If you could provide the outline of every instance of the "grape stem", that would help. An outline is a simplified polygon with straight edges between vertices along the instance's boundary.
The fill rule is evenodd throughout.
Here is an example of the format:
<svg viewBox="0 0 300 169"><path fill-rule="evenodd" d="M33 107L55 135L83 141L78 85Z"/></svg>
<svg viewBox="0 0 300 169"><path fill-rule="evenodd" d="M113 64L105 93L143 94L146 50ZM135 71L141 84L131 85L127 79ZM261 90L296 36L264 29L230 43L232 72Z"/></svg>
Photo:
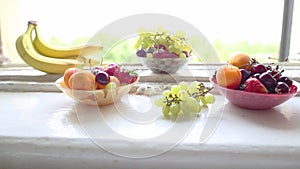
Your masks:
<svg viewBox="0 0 300 169"><path fill-rule="evenodd" d="M215 87L204 87L204 90L200 90L202 89L202 85L199 89L199 92L190 93L189 90L187 93L191 96L195 98L197 98L201 96L204 96L214 88Z"/></svg>
<svg viewBox="0 0 300 169"><path fill-rule="evenodd" d="M167 106L171 106L174 102L174 104L178 104L183 101L176 95L178 94L173 95L175 96L171 95L170 96L169 95L170 99L168 97L164 97L167 99L163 102L166 103Z"/></svg>

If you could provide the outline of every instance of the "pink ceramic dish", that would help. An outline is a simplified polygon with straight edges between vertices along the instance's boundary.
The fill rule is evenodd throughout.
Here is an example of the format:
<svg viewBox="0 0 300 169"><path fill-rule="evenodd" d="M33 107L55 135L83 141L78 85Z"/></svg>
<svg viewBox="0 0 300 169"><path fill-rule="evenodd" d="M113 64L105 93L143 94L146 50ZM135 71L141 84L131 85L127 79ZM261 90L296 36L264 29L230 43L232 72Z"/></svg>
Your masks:
<svg viewBox="0 0 300 169"><path fill-rule="evenodd" d="M292 92L285 94L265 94L261 93L249 92L239 90L235 90L222 87L217 84L216 84L213 79L212 82L214 86L220 93L222 95L233 104L240 107L248 109L259 110L270 109L279 105L285 102L296 95L299 91L300 87L300 85L298 82L294 81L293 82L294 85L298 87L297 92Z"/></svg>

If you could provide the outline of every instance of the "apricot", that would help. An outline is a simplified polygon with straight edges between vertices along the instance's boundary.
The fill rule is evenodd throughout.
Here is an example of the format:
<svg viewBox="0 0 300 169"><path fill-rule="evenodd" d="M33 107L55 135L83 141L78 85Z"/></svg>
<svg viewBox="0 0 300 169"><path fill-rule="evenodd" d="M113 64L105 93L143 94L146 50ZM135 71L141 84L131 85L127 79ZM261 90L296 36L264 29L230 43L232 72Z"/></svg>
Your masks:
<svg viewBox="0 0 300 169"><path fill-rule="evenodd" d="M230 64L237 67L241 69L245 69L249 70L251 67L251 60L250 56L247 55L247 54L239 52L235 53L234 53L230 55L229 62Z"/></svg>
<svg viewBox="0 0 300 169"><path fill-rule="evenodd" d="M78 90L95 90L96 88L95 76L90 72L81 71L77 71L72 75L71 76L69 80L69 85L71 89Z"/></svg>
<svg viewBox="0 0 300 169"><path fill-rule="evenodd" d="M63 75L64 79L64 83L66 87L70 88L69 84L69 80L72 75L76 72L80 70L79 69L75 67L71 67L73 68L68 68L64 73L64 77Z"/></svg>
<svg viewBox="0 0 300 169"><path fill-rule="evenodd" d="M231 65L222 65L218 70L216 74L216 80L218 85L228 88L233 89L237 89L241 81L242 77L242 75L238 67Z"/></svg>

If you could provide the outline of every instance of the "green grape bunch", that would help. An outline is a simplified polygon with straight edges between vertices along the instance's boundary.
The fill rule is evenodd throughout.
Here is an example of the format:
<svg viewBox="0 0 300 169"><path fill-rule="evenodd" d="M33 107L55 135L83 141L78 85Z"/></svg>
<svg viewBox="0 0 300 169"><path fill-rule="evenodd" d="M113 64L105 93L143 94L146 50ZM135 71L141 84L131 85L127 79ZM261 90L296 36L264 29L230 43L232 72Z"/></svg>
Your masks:
<svg viewBox="0 0 300 169"><path fill-rule="evenodd" d="M208 104L212 104L215 102L215 98L213 94L209 93L213 88L214 87L208 87L204 85L204 84L197 81L193 81L189 86L186 82L181 82L177 85L173 85L170 90L166 90L162 93L162 97L155 100L155 105L159 107L162 107L162 113L166 116L173 115L177 116L180 112L186 115L191 114L200 113L203 106L207 108Z"/></svg>
<svg viewBox="0 0 300 169"><path fill-rule="evenodd" d="M161 58L185 58L190 57L192 50L191 45L188 43L185 32L181 30L176 31L175 33L171 33L159 27L157 31L144 31L144 30L139 33L138 32L139 36L134 46L135 49L137 50L136 55L140 57Z"/></svg>

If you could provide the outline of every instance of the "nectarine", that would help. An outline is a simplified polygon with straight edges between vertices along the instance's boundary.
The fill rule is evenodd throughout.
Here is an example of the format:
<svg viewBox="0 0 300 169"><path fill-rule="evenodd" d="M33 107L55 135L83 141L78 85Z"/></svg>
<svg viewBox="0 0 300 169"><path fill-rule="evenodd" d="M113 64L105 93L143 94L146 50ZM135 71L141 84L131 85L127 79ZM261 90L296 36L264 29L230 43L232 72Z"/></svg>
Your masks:
<svg viewBox="0 0 300 169"><path fill-rule="evenodd" d="M80 70L79 69L75 67L74 67L67 69L64 73L64 77L63 75L64 79L64 83L66 87L67 86L69 88L70 88L69 84L69 80L71 76L72 75L76 72Z"/></svg>
<svg viewBox="0 0 300 169"><path fill-rule="evenodd" d="M239 85L241 81L242 77L242 75L238 67L231 65L222 65L224 66L220 67L216 74L216 78L217 84L224 87L234 89L238 88Z"/></svg>
<svg viewBox="0 0 300 169"><path fill-rule="evenodd" d="M229 63L232 65L237 67L241 69L245 69L249 70L251 67L251 60L250 56L247 55L247 54L239 52L231 54L230 58L229 59Z"/></svg>
<svg viewBox="0 0 300 169"><path fill-rule="evenodd" d="M69 85L71 89L78 90L95 90L96 88L95 76L90 72L81 71L77 71L72 75L71 76L69 80Z"/></svg>

